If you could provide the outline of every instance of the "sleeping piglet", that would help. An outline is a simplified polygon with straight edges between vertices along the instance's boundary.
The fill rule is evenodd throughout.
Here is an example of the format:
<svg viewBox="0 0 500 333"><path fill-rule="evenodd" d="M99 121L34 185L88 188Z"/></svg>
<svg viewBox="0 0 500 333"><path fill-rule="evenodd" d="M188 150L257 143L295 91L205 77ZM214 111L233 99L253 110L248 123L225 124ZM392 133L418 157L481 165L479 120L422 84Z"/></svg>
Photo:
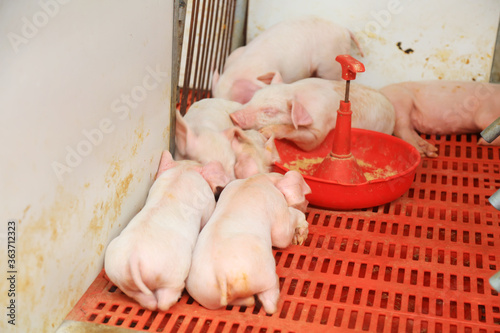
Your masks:
<svg viewBox="0 0 500 333"><path fill-rule="evenodd" d="M257 173L269 172L271 164L279 159L273 138L267 139L261 134L253 130L245 131L233 124L230 118L230 113L242 107L240 103L217 98L211 98L198 101L191 106L183 118L177 111L176 122L176 159L192 159L204 163L211 161L219 161L223 165L227 175L232 179L239 178L245 178Z"/></svg>
<svg viewBox="0 0 500 333"><path fill-rule="evenodd" d="M229 182L219 162L212 162L204 166L192 161L174 161L169 152L164 152L160 164L157 177L150 190L145 204L141 211L132 219L119 236L111 241L105 253L105 270L108 276L125 294L134 299L142 306L150 310L167 310L178 301L184 288L191 262L192 253L200 230L209 219L215 207L214 191L218 187L223 187Z"/></svg>
<svg viewBox="0 0 500 333"><path fill-rule="evenodd" d="M341 66L335 60L336 55L349 54L352 39L360 47L354 36L348 29L323 18L311 16L286 20L273 26L262 33L246 45L235 50L229 55L222 74L214 73L212 81L212 92L214 97L223 98L244 103L248 102L256 91L277 80L282 80L287 83L310 77L319 77L338 81L341 77Z"/></svg>
<svg viewBox="0 0 500 333"><path fill-rule="evenodd" d="M216 309L228 305L252 306L255 302L254 295L258 297L267 313L271 314L276 311L279 298L279 283L272 251L272 247L284 248L292 244L302 244L308 233L308 224L302 211L308 206L304 195L310 193L310 189L300 174L295 171L290 171L283 175L275 173L255 175L244 180L235 180L226 187L219 198L215 211L200 234L194 251L191 269L186 282L186 289L195 300L208 309Z"/></svg>
<svg viewBox="0 0 500 333"><path fill-rule="evenodd" d="M271 135L268 140L262 133L251 129L249 130L243 130L243 137L244 139L237 143L233 140L232 148L236 155L236 161L234 169L236 178L239 179L246 178L259 173L267 173L271 171L271 165L275 162L280 160L279 155L274 142L274 135Z"/></svg>
<svg viewBox="0 0 500 333"><path fill-rule="evenodd" d="M422 156L437 157L437 148L425 140L417 133L446 135L452 134L476 133L483 130L500 116L500 85L480 82L450 81L432 80L434 81L407 82L399 83L383 87L380 91L390 100L394 107L396 115L396 121L394 135L410 143L419 150ZM493 145L500 145L500 138L492 142ZM478 144L486 144L485 139L480 139Z"/></svg>
<svg viewBox="0 0 500 333"><path fill-rule="evenodd" d="M231 114L231 118L236 125L244 129L257 129L267 137L274 135L279 139L288 139L304 150L309 151L320 145L326 136L336 125L337 112L340 100L344 100L345 86L345 81L334 81L317 78L308 78L290 84L280 83L274 83L256 92L252 99L241 108ZM379 92L363 85L351 82L349 97L352 113L352 127L376 131L388 134L392 134L395 122L395 115L393 107L386 97Z"/></svg>

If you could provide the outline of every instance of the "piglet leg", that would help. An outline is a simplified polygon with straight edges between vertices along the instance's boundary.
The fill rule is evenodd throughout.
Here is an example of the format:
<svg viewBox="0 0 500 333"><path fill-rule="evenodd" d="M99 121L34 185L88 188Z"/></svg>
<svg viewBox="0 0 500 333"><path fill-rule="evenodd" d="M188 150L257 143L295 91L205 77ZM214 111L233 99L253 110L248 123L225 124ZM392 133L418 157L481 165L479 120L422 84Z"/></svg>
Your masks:
<svg viewBox="0 0 500 333"><path fill-rule="evenodd" d="M133 298L143 307L149 310L153 311L157 310L157 300L155 294L147 295L139 291L129 291L127 295Z"/></svg>
<svg viewBox="0 0 500 333"><path fill-rule="evenodd" d="M413 93L404 87L390 85L390 86L382 88L381 91L391 102L394 108L396 118L395 120L394 135L399 138L413 145L419 152L422 157L438 157L437 150L435 146L421 138L412 124L411 117L419 112L415 103Z"/></svg>
<svg viewBox="0 0 500 333"><path fill-rule="evenodd" d="M494 140L490 143L489 143L481 137L478 141L478 145L483 145L496 146L500 146L500 137L498 137L498 138Z"/></svg>
<svg viewBox="0 0 500 333"><path fill-rule="evenodd" d="M280 221L277 221L273 226L271 232L272 245L279 248L285 248L291 244L295 240L296 243L292 244L302 244L307 237L308 233L308 224L303 213L297 209L290 207L288 209L288 218L284 218Z"/></svg>
<svg viewBox="0 0 500 333"><path fill-rule="evenodd" d="M258 131L266 137L266 138L270 138L274 133L275 139L287 139L297 144L298 147L306 151L309 151L317 147L318 143L318 131L312 128L306 127L300 127L296 130L293 125L285 124L277 124L279 125L274 125L266 126Z"/></svg>
<svg viewBox="0 0 500 333"><path fill-rule="evenodd" d="M272 314L276 312L277 310L277 306L279 299L279 279L277 275L276 276L276 281L275 285L271 288L257 294L257 296L261 302L266 313L268 314Z"/></svg>
<svg viewBox="0 0 500 333"><path fill-rule="evenodd" d="M412 99L407 102L412 104L402 108L395 108L396 114L396 121L394 131L394 135L411 144L418 150L422 157L433 157L433 158L438 156L436 147L430 143L424 140L415 130L411 124L410 115L411 112L415 112Z"/></svg>
<svg viewBox="0 0 500 333"><path fill-rule="evenodd" d="M181 297L182 289L174 288L162 288L155 291L156 296L158 301L158 307L161 311L165 311L167 310L176 303L179 299Z"/></svg>
<svg viewBox="0 0 500 333"><path fill-rule="evenodd" d="M292 240L292 244L295 245L302 245L307 238L308 234L308 223L304 220L299 220L299 222L296 227L295 229L295 233Z"/></svg>
<svg viewBox="0 0 500 333"><path fill-rule="evenodd" d="M421 138L414 128L411 122L411 114L418 111L416 108L412 94L407 92L406 89L398 87L388 91L382 90L382 92L388 96L394 107L396 118L394 130L394 135L411 144L418 150L422 157L438 157L437 150L438 150L435 146Z"/></svg>
<svg viewBox="0 0 500 333"><path fill-rule="evenodd" d="M429 157L433 158L438 156L437 151L438 149L433 145L422 138L411 126L403 128L400 128L400 126L396 125L394 133L395 136L398 137L414 146L419 152L422 157Z"/></svg>

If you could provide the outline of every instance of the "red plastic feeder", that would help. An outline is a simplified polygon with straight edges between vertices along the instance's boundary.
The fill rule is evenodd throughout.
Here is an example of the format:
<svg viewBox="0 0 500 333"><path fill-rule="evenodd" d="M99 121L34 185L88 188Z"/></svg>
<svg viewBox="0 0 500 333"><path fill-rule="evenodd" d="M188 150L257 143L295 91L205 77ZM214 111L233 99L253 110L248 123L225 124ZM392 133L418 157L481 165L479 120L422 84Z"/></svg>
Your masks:
<svg viewBox="0 0 500 333"><path fill-rule="evenodd" d="M351 105L349 101L349 93L350 81L355 79L356 73L365 71L364 65L360 62L348 55L340 55L335 59L342 65L342 78L346 80L346 87L345 100L340 102L340 107L337 113L336 125L334 133L334 138L331 151L317 167L313 175L314 177L337 182L343 184L359 184L367 181L363 171L351 151L351 115L352 117Z"/></svg>
<svg viewBox="0 0 500 333"><path fill-rule="evenodd" d="M348 99L350 80L355 79L356 73L364 71L364 65L349 55L339 55L336 59L342 66L343 73L342 77L346 80L346 93L345 100L340 102L340 107L337 113L336 128L330 132L321 145L313 151L305 152L292 143L286 140L276 140L276 146L281 159L281 163L274 163L278 171L284 173L291 169L301 172L305 180L311 188L312 192L307 198L312 205L339 210L350 210L377 206L395 200L406 192L413 181L416 169L420 162L420 154L412 145L398 138L386 134L373 131L358 129L351 129L351 105Z"/></svg>

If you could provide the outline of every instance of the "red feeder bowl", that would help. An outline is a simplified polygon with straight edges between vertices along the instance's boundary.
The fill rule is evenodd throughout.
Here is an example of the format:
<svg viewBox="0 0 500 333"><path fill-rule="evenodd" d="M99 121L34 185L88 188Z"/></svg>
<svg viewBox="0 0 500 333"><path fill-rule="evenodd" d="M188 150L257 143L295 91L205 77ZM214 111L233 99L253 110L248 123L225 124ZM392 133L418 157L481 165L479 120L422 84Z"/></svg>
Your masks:
<svg viewBox="0 0 500 333"><path fill-rule="evenodd" d="M291 142L276 140L276 147L280 155L281 163L275 163L278 171L284 173L291 169L298 170L302 175L313 192L306 197L312 205L339 210L348 210L364 208L381 205L394 200L405 193L413 181L416 169L420 162L420 154L412 145L398 138L385 134L373 131L358 129L351 129L351 106L349 100L349 93L350 81L355 79L358 72L364 72L364 65L349 55L340 55L335 58L342 65L342 78L346 80L346 89L345 100L340 102L340 106L337 112L336 128L331 131L319 147L312 151L304 152Z"/></svg>
<svg viewBox="0 0 500 333"><path fill-rule="evenodd" d="M393 136L373 131L351 128L351 150L367 179L365 183L355 184L343 184L336 181L329 181L311 176L317 166L330 152L333 144L334 130L330 132L321 145L313 151L303 151L290 141L284 140L274 140L281 159L281 163L275 163L275 171L285 173L291 169L299 171L313 192L306 197L311 205L338 210L349 210L365 208L376 206L390 202L398 198L407 191L414 179L416 169L421 159L419 152L409 143Z"/></svg>

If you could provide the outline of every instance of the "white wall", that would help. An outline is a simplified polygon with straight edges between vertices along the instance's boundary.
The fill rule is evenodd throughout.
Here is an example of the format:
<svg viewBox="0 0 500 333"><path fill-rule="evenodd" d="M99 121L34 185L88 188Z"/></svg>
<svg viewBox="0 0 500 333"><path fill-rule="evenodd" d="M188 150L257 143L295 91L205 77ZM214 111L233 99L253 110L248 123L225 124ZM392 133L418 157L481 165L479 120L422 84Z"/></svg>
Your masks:
<svg viewBox="0 0 500 333"><path fill-rule="evenodd" d="M366 72L357 76L356 81L377 88L399 81L437 79L489 81L494 48L500 13L500 4L498 0L422 0L418 1L406 0L353 0L349 1L317 0L301 0L249 0L247 42L272 25L286 18L297 17L302 15L313 14L330 19L347 27L356 34L366 55L362 59L357 51L350 53L364 64ZM403 50L413 49L413 53L405 53L396 46L399 41Z"/></svg>
<svg viewBox="0 0 500 333"><path fill-rule="evenodd" d="M16 326L19 332L52 332L56 329L102 268L104 251L109 240L116 236L143 204L155 173L162 149L168 148L173 0L102 0L98 1L66 0L16 1L0 0L0 249L0 332L15 328L7 323L6 308L10 299L6 297L9 287L6 278L7 221L17 220L16 264Z"/></svg>

